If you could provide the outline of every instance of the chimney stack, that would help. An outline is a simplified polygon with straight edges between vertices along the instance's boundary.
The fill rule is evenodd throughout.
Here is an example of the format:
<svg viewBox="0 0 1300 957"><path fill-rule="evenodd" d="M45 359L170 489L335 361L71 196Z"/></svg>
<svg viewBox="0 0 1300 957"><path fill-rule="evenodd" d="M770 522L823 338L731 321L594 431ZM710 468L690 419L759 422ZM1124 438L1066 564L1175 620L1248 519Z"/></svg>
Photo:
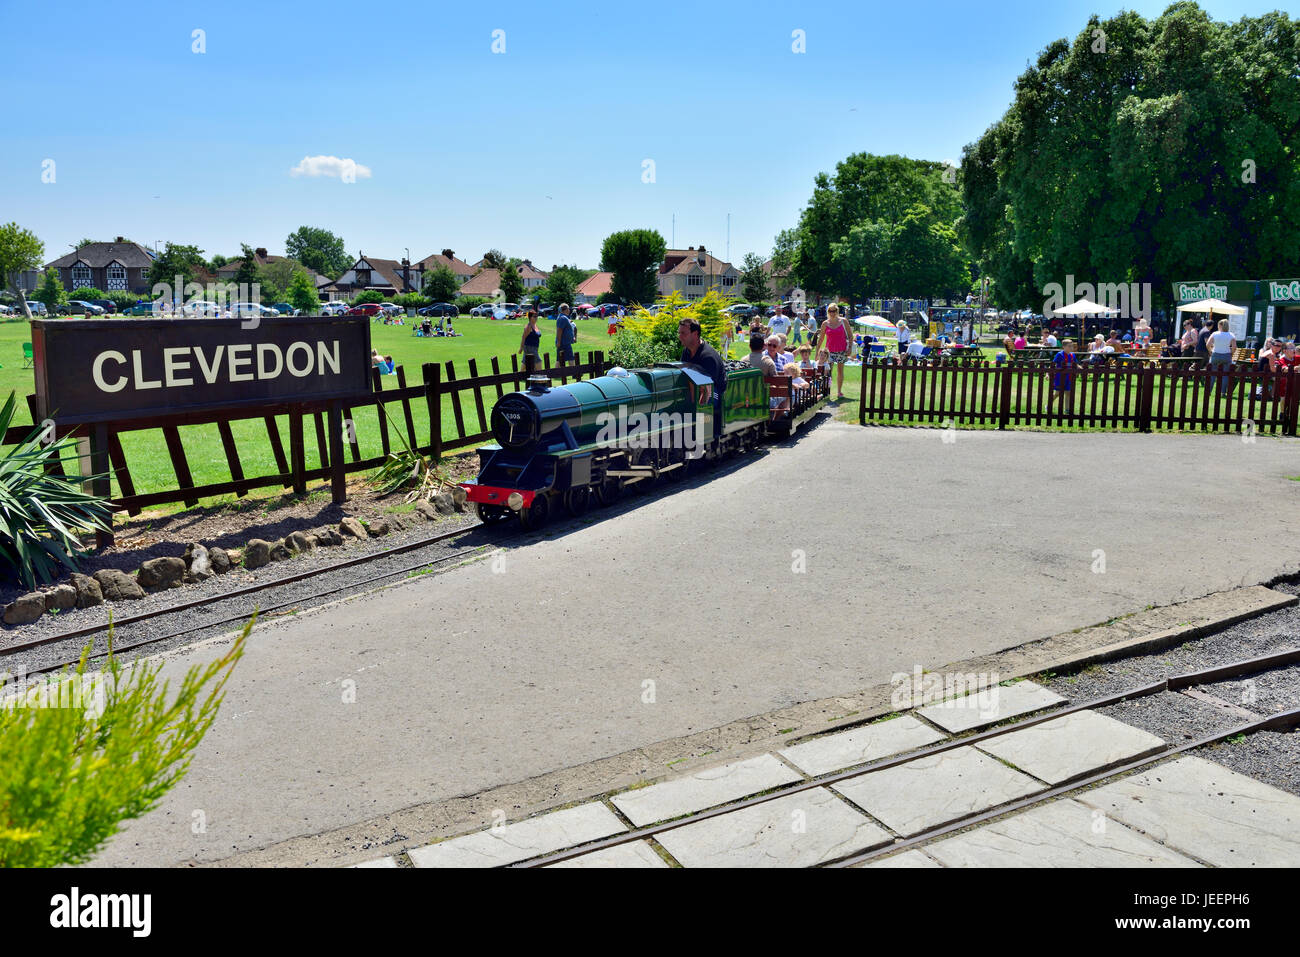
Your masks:
<svg viewBox="0 0 1300 957"><path fill-rule="evenodd" d="M267 249L263 247L259 247L255 249L255 254L257 258L263 259L267 259L268 257Z"/></svg>

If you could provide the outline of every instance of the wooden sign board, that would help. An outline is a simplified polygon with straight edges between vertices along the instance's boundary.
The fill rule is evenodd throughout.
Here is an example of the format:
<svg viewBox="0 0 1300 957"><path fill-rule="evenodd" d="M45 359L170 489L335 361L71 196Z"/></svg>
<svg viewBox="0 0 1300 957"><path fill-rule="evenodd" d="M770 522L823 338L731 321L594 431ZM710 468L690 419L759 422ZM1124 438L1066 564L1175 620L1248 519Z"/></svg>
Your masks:
<svg viewBox="0 0 1300 957"><path fill-rule="evenodd" d="M60 426L283 403L310 402L364 396L370 392L370 318L364 317L287 317L263 320L253 329L239 319L135 319L33 320L32 332L38 414L43 418L55 418Z"/></svg>

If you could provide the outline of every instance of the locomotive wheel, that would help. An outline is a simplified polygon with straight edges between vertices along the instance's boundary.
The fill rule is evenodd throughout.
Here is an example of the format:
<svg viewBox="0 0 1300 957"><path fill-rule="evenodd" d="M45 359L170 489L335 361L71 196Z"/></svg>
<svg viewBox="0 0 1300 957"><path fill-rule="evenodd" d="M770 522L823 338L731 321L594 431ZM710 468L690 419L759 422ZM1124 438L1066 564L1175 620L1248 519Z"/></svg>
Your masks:
<svg viewBox="0 0 1300 957"><path fill-rule="evenodd" d="M519 514L521 525L528 530L534 530L542 528L547 522L550 516L550 505L549 498L543 493L538 493L534 498L532 504L526 509L521 510Z"/></svg>
<svg viewBox="0 0 1300 957"><path fill-rule="evenodd" d="M596 488L596 498L602 506L609 506L618 501L622 494L623 488L620 479L613 477L606 477L602 483Z"/></svg>
<svg viewBox="0 0 1300 957"><path fill-rule="evenodd" d="M564 503L567 510L575 517L583 514L588 510L591 500L591 489L586 485L572 487L564 496Z"/></svg>
<svg viewBox="0 0 1300 957"><path fill-rule="evenodd" d="M475 507L477 516L485 524L493 524L506 520L510 515L510 510L500 506L476 503Z"/></svg>

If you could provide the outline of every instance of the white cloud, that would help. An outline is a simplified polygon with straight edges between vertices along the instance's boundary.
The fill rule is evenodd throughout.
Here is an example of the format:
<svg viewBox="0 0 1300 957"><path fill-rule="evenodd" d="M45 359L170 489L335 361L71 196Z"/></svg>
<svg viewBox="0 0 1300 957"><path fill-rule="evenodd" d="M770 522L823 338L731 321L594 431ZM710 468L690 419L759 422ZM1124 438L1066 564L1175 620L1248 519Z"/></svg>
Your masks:
<svg viewBox="0 0 1300 957"><path fill-rule="evenodd" d="M291 176L325 176L337 178L370 178L372 174L371 169L353 160L324 155L304 157L297 166L290 170Z"/></svg>

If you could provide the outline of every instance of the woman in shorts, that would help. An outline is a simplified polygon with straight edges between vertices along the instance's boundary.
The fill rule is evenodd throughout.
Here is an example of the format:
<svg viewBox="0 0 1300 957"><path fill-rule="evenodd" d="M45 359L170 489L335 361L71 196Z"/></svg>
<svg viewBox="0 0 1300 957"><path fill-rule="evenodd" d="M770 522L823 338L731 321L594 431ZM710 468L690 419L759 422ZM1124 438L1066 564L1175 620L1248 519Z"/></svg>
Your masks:
<svg viewBox="0 0 1300 957"><path fill-rule="evenodd" d="M849 334L848 327L840 315L838 305L833 302L827 309L827 318L819 331L818 347L824 345L829 353L829 361L835 365L837 370L837 401L844 399L843 390L844 365L850 357Z"/></svg>

